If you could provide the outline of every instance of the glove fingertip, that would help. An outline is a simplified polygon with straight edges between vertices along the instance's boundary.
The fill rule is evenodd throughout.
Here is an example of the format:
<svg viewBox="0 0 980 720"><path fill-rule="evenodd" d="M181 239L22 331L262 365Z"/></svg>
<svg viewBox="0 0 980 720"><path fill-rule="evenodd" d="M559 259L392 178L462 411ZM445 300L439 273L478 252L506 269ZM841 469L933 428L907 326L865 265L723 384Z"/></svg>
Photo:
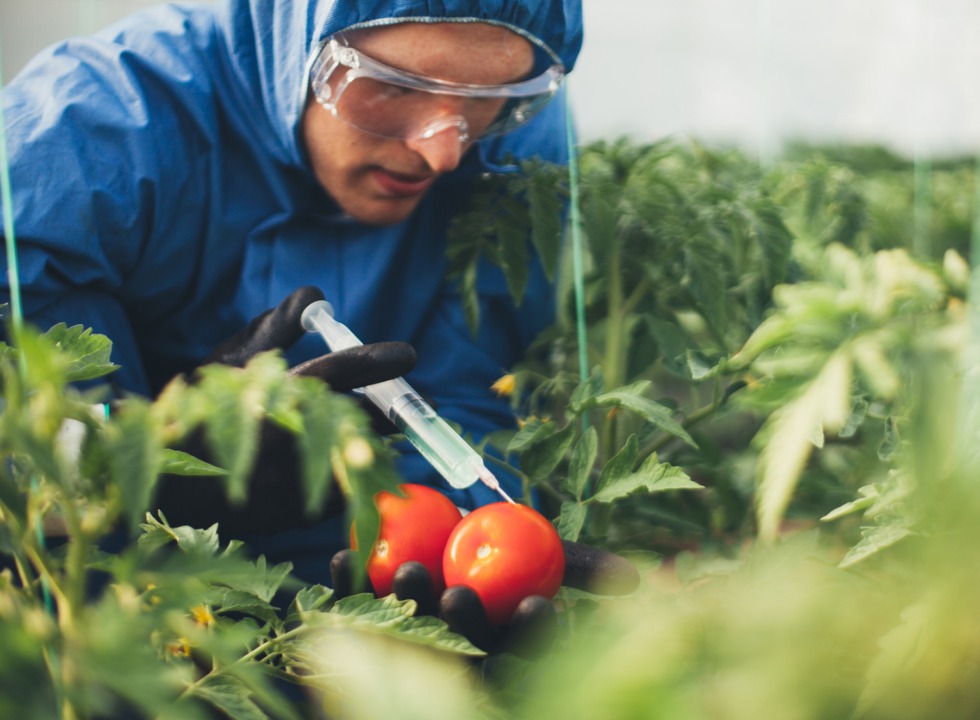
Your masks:
<svg viewBox="0 0 980 720"><path fill-rule="evenodd" d="M428 570L422 563L415 561L410 561L399 566L393 576L392 583L392 591L399 600L414 600L417 606L416 615L435 615L437 609L432 576Z"/></svg>
<svg viewBox="0 0 980 720"><path fill-rule="evenodd" d="M474 645L485 651L490 652L494 644L494 632L482 603L474 589L464 585L454 585L446 589L441 595L439 605L439 615L447 624L451 631L464 636Z"/></svg>
<svg viewBox="0 0 980 720"><path fill-rule="evenodd" d="M334 596L339 600L354 594L358 591L354 586L354 574L353 570L354 554L351 549L344 549L334 554L330 563L330 573ZM366 586L365 591L374 593L369 580L366 576L363 581Z"/></svg>
<svg viewBox="0 0 980 720"><path fill-rule="evenodd" d="M557 611L553 603L542 595L531 595L523 599L515 610L507 630L507 637L503 649L516 655L529 659L541 655L553 645L558 631Z"/></svg>
<svg viewBox="0 0 980 720"><path fill-rule="evenodd" d="M602 549L571 541L563 541L565 557L565 572L562 585L604 595L627 595L633 592L639 587L640 581L639 573L635 566L626 559L614 553Z"/></svg>

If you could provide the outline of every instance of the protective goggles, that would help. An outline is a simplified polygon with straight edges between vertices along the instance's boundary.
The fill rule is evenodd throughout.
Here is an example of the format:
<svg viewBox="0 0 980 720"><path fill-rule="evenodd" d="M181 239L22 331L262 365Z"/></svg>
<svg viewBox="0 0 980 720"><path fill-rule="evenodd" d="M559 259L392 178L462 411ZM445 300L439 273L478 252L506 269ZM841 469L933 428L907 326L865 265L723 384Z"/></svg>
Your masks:
<svg viewBox="0 0 980 720"><path fill-rule="evenodd" d="M318 102L336 117L365 132L386 138L401 139L426 139L451 128L457 129L461 143L511 131L526 122L545 106L558 90L565 73L556 64L536 77L516 83L500 85L474 85L434 79L391 67L367 56L348 45L342 36L334 36L325 41L311 68L311 88Z"/></svg>

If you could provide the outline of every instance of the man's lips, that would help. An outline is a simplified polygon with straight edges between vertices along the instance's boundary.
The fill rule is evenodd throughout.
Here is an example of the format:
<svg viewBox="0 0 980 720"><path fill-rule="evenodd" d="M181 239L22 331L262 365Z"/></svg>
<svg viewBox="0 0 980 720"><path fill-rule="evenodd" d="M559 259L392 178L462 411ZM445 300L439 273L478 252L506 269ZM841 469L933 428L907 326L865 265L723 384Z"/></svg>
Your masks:
<svg viewBox="0 0 980 720"><path fill-rule="evenodd" d="M372 176L385 192L391 195L401 197L409 197L424 193L435 181L437 176L433 175L423 176L403 174L380 168L372 170Z"/></svg>

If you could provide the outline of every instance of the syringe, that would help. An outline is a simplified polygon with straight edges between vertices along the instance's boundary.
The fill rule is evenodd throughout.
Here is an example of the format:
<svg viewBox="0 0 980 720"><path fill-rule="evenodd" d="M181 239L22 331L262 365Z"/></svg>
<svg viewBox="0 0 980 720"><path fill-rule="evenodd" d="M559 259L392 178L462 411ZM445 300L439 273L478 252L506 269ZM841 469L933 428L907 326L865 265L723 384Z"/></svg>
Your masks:
<svg viewBox="0 0 980 720"><path fill-rule="evenodd" d="M478 479L497 492L510 503L514 502L502 488L498 480L486 467L480 455L441 418L403 378L397 378L361 388L361 392L391 420L405 435L410 442L447 481L453 488L467 488ZM309 332L318 332L332 351L363 345L349 328L334 318L332 306L326 300L318 300L306 307L301 316L302 327Z"/></svg>

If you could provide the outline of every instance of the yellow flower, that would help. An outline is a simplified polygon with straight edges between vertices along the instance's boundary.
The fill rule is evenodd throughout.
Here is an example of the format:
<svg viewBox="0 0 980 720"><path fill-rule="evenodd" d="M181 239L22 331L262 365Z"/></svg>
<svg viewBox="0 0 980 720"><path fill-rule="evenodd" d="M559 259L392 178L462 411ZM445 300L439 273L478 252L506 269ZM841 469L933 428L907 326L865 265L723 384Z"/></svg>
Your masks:
<svg viewBox="0 0 980 720"><path fill-rule="evenodd" d="M506 374L492 384L491 388L499 397L508 397L512 395L515 389L516 382L514 374Z"/></svg>
<svg viewBox="0 0 980 720"><path fill-rule="evenodd" d="M211 626L215 623L215 619L209 608L203 605L192 607L191 614L194 620L199 627L206 628Z"/></svg>
<svg viewBox="0 0 980 720"><path fill-rule="evenodd" d="M167 644L166 649L173 657L189 657L191 648L187 639L182 637L181 637L176 640Z"/></svg>

